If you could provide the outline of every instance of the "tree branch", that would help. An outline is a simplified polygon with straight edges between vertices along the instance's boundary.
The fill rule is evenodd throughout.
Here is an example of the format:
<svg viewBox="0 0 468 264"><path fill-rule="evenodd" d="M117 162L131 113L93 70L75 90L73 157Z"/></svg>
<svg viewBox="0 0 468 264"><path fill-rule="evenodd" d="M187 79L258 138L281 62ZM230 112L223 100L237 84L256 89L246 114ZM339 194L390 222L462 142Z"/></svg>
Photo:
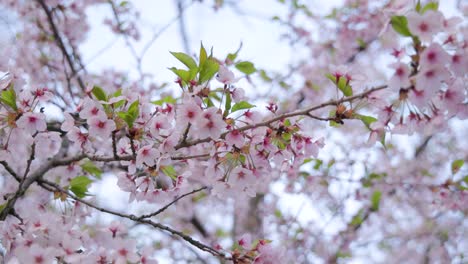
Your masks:
<svg viewBox="0 0 468 264"><path fill-rule="evenodd" d="M171 202L166 205L157 211L156 212L138 217L138 219L141 219L150 218L157 215L161 213L167 209L172 205L181 199L185 197L203 190L207 189L207 187L205 186L200 188L184 194L178 197Z"/></svg>
<svg viewBox="0 0 468 264"><path fill-rule="evenodd" d="M383 85L381 86L375 87L354 96L348 97L338 100L331 100L327 102L305 109L283 114L263 122L258 123L241 127L236 130L243 131L260 127L269 126L273 123L290 117L299 116L307 116L312 117L319 120L329 120L328 118L324 118L313 116L309 113L311 112L324 107L332 105L338 105L345 102L349 102L358 99L364 98L373 92L387 88L387 85ZM175 149L178 149L193 146L202 143L209 142L213 139L209 138L205 138L192 141L182 142L175 146ZM230 132L228 131L221 134L220 138L223 139Z"/></svg>
<svg viewBox="0 0 468 264"><path fill-rule="evenodd" d="M61 37L53 19L52 13L51 12L44 1L45 0L37 0L37 1L40 5L46 14L48 21L53 33L56 42L67 62L72 72L72 76L75 76L82 91L85 91L86 89L85 85L83 81L80 76L78 76L73 62L71 56L67 51L64 43Z"/></svg>

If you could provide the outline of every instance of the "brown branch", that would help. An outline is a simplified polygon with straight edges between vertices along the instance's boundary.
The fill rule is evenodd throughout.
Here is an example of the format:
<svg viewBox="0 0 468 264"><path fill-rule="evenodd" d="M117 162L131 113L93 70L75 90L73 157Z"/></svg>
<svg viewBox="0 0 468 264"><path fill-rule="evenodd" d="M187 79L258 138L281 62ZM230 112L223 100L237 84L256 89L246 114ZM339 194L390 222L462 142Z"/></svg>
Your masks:
<svg viewBox="0 0 468 264"><path fill-rule="evenodd" d="M10 175L12 175L18 182L22 180L21 179L16 173L9 165L6 161L0 161L0 164L4 165L3 166Z"/></svg>
<svg viewBox="0 0 468 264"><path fill-rule="evenodd" d="M186 54L190 53L190 48L188 36L186 29L186 25L184 15L184 10L183 1L181 0L177 0L176 3L177 10L179 19L179 29L182 40L182 41L184 48Z"/></svg>
<svg viewBox="0 0 468 264"><path fill-rule="evenodd" d="M61 166L65 166L77 161L81 159L81 156L66 159L58 160L53 159L53 160L42 166L38 169L30 176L26 178L21 179L18 189L15 193L12 198L10 198L4 206L0 214L0 221L4 221L9 214L14 214L14 207L17 200L24 195L24 194L29 188L32 184L42 178L43 175L48 171L53 168Z"/></svg>
<svg viewBox="0 0 468 264"><path fill-rule="evenodd" d="M78 76L73 62L70 54L68 54L67 50L63 41L56 26L51 12L44 1L45 0L37 0L38 4L39 3L46 14L48 21L53 33L55 41L62 52L63 55L67 61L70 68L72 72L72 76L75 76L82 91L85 91L86 87L83 81L80 76Z"/></svg>
<svg viewBox="0 0 468 264"><path fill-rule="evenodd" d="M221 252L209 246L202 243L187 235L182 232L175 230L168 226L152 221L148 219L142 219L134 215L130 215L111 210L103 207L100 207L92 203L82 199L67 190L65 190L58 185L52 182L41 179L39 183L41 186L45 185L51 187L60 192L65 193L69 197L76 201L86 205L99 211L109 214L132 220L132 221L151 226L160 230L166 231L167 232L174 236L181 238L187 242L203 251L207 252L217 257L221 258L225 260L232 260L232 258Z"/></svg>
<svg viewBox="0 0 468 264"><path fill-rule="evenodd" d="M207 187L205 186L200 188L184 194L178 197L171 202L166 205L160 209L153 213L145 215L138 217L138 219L141 219L150 218L159 214L163 212L167 209L172 205L181 199L185 197L203 190L207 189Z"/></svg>

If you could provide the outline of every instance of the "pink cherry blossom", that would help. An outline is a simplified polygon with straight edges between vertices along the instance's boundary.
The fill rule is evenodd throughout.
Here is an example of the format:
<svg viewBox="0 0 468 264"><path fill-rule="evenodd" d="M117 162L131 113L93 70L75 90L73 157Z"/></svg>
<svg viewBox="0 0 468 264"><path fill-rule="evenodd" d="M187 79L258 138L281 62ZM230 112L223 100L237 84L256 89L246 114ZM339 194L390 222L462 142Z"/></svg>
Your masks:
<svg viewBox="0 0 468 264"><path fill-rule="evenodd" d="M176 113L176 119L179 125L180 124L185 125L189 123L193 125L201 113L201 109L200 109L199 105L196 104L194 100L188 99L188 100L178 107Z"/></svg>
<svg viewBox="0 0 468 264"><path fill-rule="evenodd" d="M233 72L231 71L226 67L222 65L220 65L218 72L216 76L216 79L220 82L224 84L231 84L237 81Z"/></svg>
<svg viewBox="0 0 468 264"><path fill-rule="evenodd" d="M136 162L136 166L141 167L144 163L148 166L153 166L156 164L156 160L159 158L159 154L158 150L149 145L143 147L138 150L137 155Z"/></svg>
<svg viewBox="0 0 468 264"><path fill-rule="evenodd" d="M418 36L422 41L426 42L430 42L435 34L441 31L443 27L443 16L440 12L436 11L429 10L422 14L415 12L410 12L407 16L408 23L408 27L410 31L413 35Z"/></svg>
<svg viewBox="0 0 468 264"><path fill-rule="evenodd" d="M427 47L421 54L421 58L420 60L421 68L425 69L439 66L438 67L442 66L443 68L449 61L449 56L447 53L439 44L434 43Z"/></svg>
<svg viewBox="0 0 468 264"><path fill-rule="evenodd" d="M411 73L409 68L407 64L401 63L397 63L390 65L395 70L393 75L390 79L388 83L389 88L397 92L401 89L399 88L405 88L409 86L410 82L409 77Z"/></svg>
<svg viewBox="0 0 468 264"><path fill-rule="evenodd" d="M194 124L195 127L200 135L203 135L214 139L218 137L223 131L223 129L226 125L221 115L216 107L212 107L203 111Z"/></svg>
<svg viewBox="0 0 468 264"><path fill-rule="evenodd" d="M88 119L92 117L98 117L102 118L106 116L105 112L102 106L93 100L89 98L85 98L83 104L82 108L79 114L81 118L86 119Z"/></svg>
<svg viewBox="0 0 468 264"><path fill-rule="evenodd" d="M238 130L232 130L234 131L230 131L226 136L226 142L230 145L234 145L238 148L239 148L243 147L244 143L244 137L240 131Z"/></svg>
<svg viewBox="0 0 468 264"><path fill-rule="evenodd" d="M114 121L109 119L108 120L106 116L93 116L87 120L88 126L89 124L89 128L88 130L91 135L103 138L107 138L110 136L111 132L115 130L116 126Z"/></svg>
<svg viewBox="0 0 468 264"><path fill-rule="evenodd" d="M47 126L45 120L45 115L41 113L27 112L20 117L16 123L18 127L19 128L23 129L28 132L28 133L33 134L38 131L42 131L46 130Z"/></svg>

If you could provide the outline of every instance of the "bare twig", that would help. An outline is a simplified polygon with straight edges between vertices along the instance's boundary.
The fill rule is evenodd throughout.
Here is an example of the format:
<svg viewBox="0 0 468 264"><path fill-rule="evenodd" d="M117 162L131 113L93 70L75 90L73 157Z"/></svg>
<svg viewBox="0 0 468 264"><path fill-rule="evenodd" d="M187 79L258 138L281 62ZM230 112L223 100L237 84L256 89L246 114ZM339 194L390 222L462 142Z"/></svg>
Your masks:
<svg viewBox="0 0 468 264"><path fill-rule="evenodd" d="M166 205L160 209L153 213L145 215L140 216L138 219L141 219L150 218L159 214L163 212L167 209L172 205L181 199L185 197L203 190L207 189L207 187L205 186L200 188L184 194L178 197L171 202Z"/></svg>
<svg viewBox="0 0 468 264"><path fill-rule="evenodd" d="M67 62L72 72L72 76L75 76L82 91L85 91L86 88L84 83L80 76L78 75L72 59L70 54L68 52L63 41L55 23L51 12L44 1L45 0L37 0L37 1L40 5L46 14L48 21L53 33L56 42Z"/></svg>
<svg viewBox="0 0 468 264"><path fill-rule="evenodd" d="M188 36L186 29L186 27L184 15L184 10L183 1L181 0L177 0L176 3L179 20L179 29L182 40L182 41L184 48L186 54L190 53L190 48Z"/></svg>

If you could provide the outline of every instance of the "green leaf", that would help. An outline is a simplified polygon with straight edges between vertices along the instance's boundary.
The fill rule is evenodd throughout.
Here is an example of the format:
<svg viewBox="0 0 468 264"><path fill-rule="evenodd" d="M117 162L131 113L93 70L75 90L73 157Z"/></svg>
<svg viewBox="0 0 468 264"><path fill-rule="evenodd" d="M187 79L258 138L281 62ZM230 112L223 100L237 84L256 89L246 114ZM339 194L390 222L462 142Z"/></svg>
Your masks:
<svg viewBox="0 0 468 264"><path fill-rule="evenodd" d="M213 101L208 97L204 99L204 103L208 106L206 107L213 107L214 105Z"/></svg>
<svg viewBox="0 0 468 264"><path fill-rule="evenodd" d="M127 112L120 112L116 114L123 119L127 124L130 127L128 128L133 128L133 125L139 114L139 100L137 100L130 105Z"/></svg>
<svg viewBox="0 0 468 264"><path fill-rule="evenodd" d="M186 83L194 79L197 73L197 69L188 70L178 69L174 67L168 69L175 73L178 77Z"/></svg>
<svg viewBox="0 0 468 264"><path fill-rule="evenodd" d="M253 63L247 61L243 61L236 64L235 66L239 71L243 72L243 73L248 75L253 73L256 72L256 69Z"/></svg>
<svg viewBox="0 0 468 264"><path fill-rule="evenodd" d="M268 76L265 70L260 70L259 73L261 78L266 82L272 82L273 79Z"/></svg>
<svg viewBox="0 0 468 264"><path fill-rule="evenodd" d="M190 56L184 53L180 52L169 52L176 58L190 69L197 69L198 72L198 68L196 63L194 59Z"/></svg>
<svg viewBox="0 0 468 264"><path fill-rule="evenodd" d="M234 105L231 109L231 113L235 112L239 110L248 109L255 107L255 105L253 105L245 101L241 101L235 104Z"/></svg>
<svg viewBox="0 0 468 264"><path fill-rule="evenodd" d="M357 38L356 40L358 44L360 49L365 49L367 45L367 43L361 38Z"/></svg>
<svg viewBox="0 0 468 264"><path fill-rule="evenodd" d="M237 55L237 51L236 53L229 53L226 58L228 60L232 62L234 62L237 57L238 53Z"/></svg>
<svg viewBox="0 0 468 264"><path fill-rule="evenodd" d="M374 191L371 197L371 208L370 206L371 211L378 211L381 198L382 193L380 192L382 191Z"/></svg>
<svg viewBox="0 0 468 264"><path fill-rule="evenodd" d="M329 123L330 126L333 127L339 127L340 125L340 124L333 120L330 120ZM336 117L336 110L332 109L334 110L330 110L329 115L330 118Z"/></svg>
<svg viewBox="0 0 468 264"><path fill-rule="evenodd" d="M232 103L230 91L227 89L226 88L225 95L226 96L225 103L225 108L223 116L226 117L228 116L226 115L228 115L231 108L231 101Z"/></svg>
<svg viewBox="0 0 468 264"><path fill-rule="evenodd" d="M280 218L284 217L282 216L282 212L278 209L277 208L274 212L275 217Z"/></svg>
<svg viewBox="0 0 468 264"><path fill-rule="evenodd" d="M336 257L339 259L346 258L351 258L352 256L353 255L349 252L340 251L336 253Z"/></svg>
<svg viewBox="0 0 468 264"><path fill-rule="evenodd" d="M427 11L430 10L437 11L439 6L439 3L437 2L431 2L427 3L421 10L420 13L423 14Z"/></svg>
<svg viewBox="0 0 468 264"><path fill-rule="evenodd" d="M326 77L334 83L336 84L337 82L336 76L332 74L328 73L324 75L326 76Z"/></svg>
<svg viewBox="0 0 468 264"><path fill-rule="evenodd" d="M363 214L364 214L362 210L360 210L352 219L350 223L350 225L355 226L355 227L360 226L363 222L364 221L363 216L364 218Z"/></svg>
<svg viewBox="0 0 468 264"><path fill-rule="evenodd" d="M358 114L355 114L356 117L361 120L368 129L370 129L370 124L372 124L372 123L377 121L377 119L371 116L367 116Z"/></svg>
<svg viewBox="0 0 468 264"><path fill-rule="evenodd" d="M464 160L460 159L458 160L456 160L452 162L451 166L452 174L456 174L461 168L464 164Z"/></svg>
<svg viewBox="0 0 468 264"><path fill-rule="evenodd" d="M169 165L167 166L161 166L161 171L166 175L170 177L171 179L176 180L177 178L177 173L173 166Z"/></svg>
<svg viewBox="0 0 468 264"><path fill-rule="evenodd" d="M1 96L0 101L11 108L16 111L17 110L16 99L16 93L11 84L10 88L1 92Z"/></svg>
<svg viewBox="0 0 468 264"><path fill-rule="evenodd" d="M353 94L352 88L348 83L348 79L345 77L343 76L339 78L337 86L343 93L346 96L352 96Z"/></svg>
<svg viewBox="0 0 468 264"><path fill-rule="evenodd" d="M105 92L101 87L97 86L93 86L92 93L95 97L98 100L103 101L107 101L107 96Z"/></svg>
<svg viewBox="0 0 468 264"><path fill-rule="evenodd" d="M80 176L73 178L70 182L70 186L69 188L76 196L80 198L84 198L87 195L88 187L92 182L93 181L89 179L85 176Z"/></svg>
<svg viewBox="0 0 468 264"><path fill-rule="evenodd" d="M418 1L415 7L415 9L419 14L421 11L421 5L420 0L418 0Z"/></svg>
<svg viewBox="0 0 468 264"><path fill-rule="evenodd" d="M411 37L412 35L408 28L408 22L406 17L404 16L392 16L391 19L391 24L392 26L395 31L403 36Z"/></svg>
<svg viewBox="0 0 468 264"><path fill-rule="evenodd" d="M88 160L83 164L81 166L82 169L87 172L91 174L92 175L96 176L96 178L101 179L102 171L92 162Z"/></svg>
<svg viewBox="0 0 468 264"><path fill-rule="evenodd" d="M171 104L175 104L176 103L176 99L175 99L171 96L167 96L159 100L153 101L152 103L156 105L163 105L165 103Z"/></svg>
<svg viewBox="0 0 468 264"><path fill-rule="evenodd" d="M201 67L205 62L207 58L207 54L206 50L203 45L202 42L200 47L199 62L199 66Z"/></svg>
<svg viewBox="0 0 468 264"><path fill-rule="evenodd" d="M315 164L313 168L316 170L319 170L321 166L323 163L323 161L319 159L316 159L316 160Z"/></svg>
<svg viewBox="0 0 468 264"><path fill-rule="evenodd" d="M218 72L219 66L218 62L214 59L210 57L210 58L207 59L201 67L199 74L199 79L198 83L201 84L207 81L208 81Z"/></svg>

